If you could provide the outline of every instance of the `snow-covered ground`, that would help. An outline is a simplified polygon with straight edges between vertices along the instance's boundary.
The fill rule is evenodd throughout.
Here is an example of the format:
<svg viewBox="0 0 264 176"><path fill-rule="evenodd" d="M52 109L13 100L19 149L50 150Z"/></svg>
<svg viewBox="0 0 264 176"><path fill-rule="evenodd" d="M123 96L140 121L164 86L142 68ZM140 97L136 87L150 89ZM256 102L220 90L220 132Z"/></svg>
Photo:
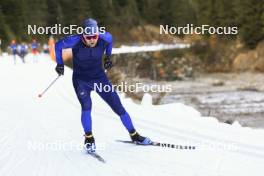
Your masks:
<svg viewBox="0 0 264 176"><path fill-rule="evenodd" d="M47 55L41 54L38 63L32 63L32 56L28 55L26 64L21 63L13 64L12 56L3 55L0 59L0 156L0 175L7 176L25 175L30 176L72 176L103 175L114 176L139 176L143 175L164 176L233 176L237 175L244 176L262 176L264 164L264 131L255 129L243 128L236 124L232 126L218 122L214 118L201 117L199 112L192 108L180 103L175 103L163 105L151 105L147 94L144 98L142 104L138 105L121 95L123 104L131 115L135 125L140 133L147 136L156 141L178 144L197 145L196 150L181 150L147 146L141 146L119 143L115 141L121 139L128 140L129 136L118 118L97 94L92 93L93 107L93 130L96 140L99 154L106 160L106 165L85 154L81 147L83 140L83 133L80 120L80 107L73 90L71 83L71 70L67 67L66 72L42 98L38 98L38 94L57 76L54 70L55 64Z"/></svg>
<svg viewBox="0 0 264 176"><path fill-rule="evenodd" d="M121 47L117 48L113 48L113 54L131 53L146 52L157 51L161 50L165 50L180 49L188 48L192 45L185 43L177 43L175 44L157 44L153 45L137 46L132 46L122 45Z"/></svg>

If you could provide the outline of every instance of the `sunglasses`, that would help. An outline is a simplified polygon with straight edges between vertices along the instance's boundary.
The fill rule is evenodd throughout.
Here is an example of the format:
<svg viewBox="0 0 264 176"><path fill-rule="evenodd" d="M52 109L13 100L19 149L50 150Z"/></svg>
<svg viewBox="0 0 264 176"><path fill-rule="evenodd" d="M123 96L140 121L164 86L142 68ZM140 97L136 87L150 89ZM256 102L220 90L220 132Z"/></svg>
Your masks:
<svg viewBox="0 0 264 176"><path fill-rule="evenodd" d="M86 40L97 39L98 37L98 35L86 36L88 35L85 36L84 34L83 36Z"/></svg>

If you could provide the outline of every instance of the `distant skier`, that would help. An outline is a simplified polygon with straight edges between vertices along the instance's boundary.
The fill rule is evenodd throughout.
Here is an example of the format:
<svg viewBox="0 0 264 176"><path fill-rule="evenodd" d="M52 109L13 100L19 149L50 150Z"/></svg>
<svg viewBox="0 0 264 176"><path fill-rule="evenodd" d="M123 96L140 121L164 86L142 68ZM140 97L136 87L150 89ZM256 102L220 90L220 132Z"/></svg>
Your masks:
<svg viewBox="0 0 264 176"><path fill-rule="evenodd" d="M51 60L55 60L55 41L53 37L54 36L50 36L48 42L49 51L50 57L53 59Z"/></svg>
<svg viewBox="0 0 264 176"><path fill-rule="evenodd" d="M17 45L16 40L12 40L10 47L13 55L14 65L16 65L16 61L17 49Z"/></svg>
<svg viewBox="0 0 264 176"><path fill-rule="evenodd" d="M49 48L48 44L44 43L42 47L43 49L43 53L48 54L49 54Z"/></svg>
<svg viewBox="0 0 264 176"><path fill-rule="evenodd" d="M31 45L32 52L33 56L33 61L34 63L37 62L37 56L36 56L38 53L38 49L37 51L38 47L38 44L36 40L37 39L33 39Z"/></svg>
<svg viewBox="0 0 264 176"><path fill-rule="evenodd" d="M84 146L88 152L95 152L95 141L92 132L92 125L91 114L92 104L90 94L93 90L94 84L100 84L111 86L111 84L106 75L104 69L111 69L112 65L111 57L112 49L112 36L109 32L99 33L96 20L89 18L84 21L84 28L87 28L86 32L81 35L74 35L61 39L55 44L55 48L57 65L55 69L59 75L64 75L64 65L62 57L62 49L71 48L71 54L73 58L73 74L72 79L74 88L78 99L82 107L81 118L82 125L85 133L85 137ZM133 125L130 117L123 106L117 93L112 91L108 92L95 90L101 97L112 109L120 118L123 124L128 131L132 140L136 143L144 145L152 144L149 138L141 136L135 129ZM105 52L104 62L102 64L102 58Z"/></svg>
<svg viewBox="0 0 264 176"><path fill-rule="evenodd" d="M24 42L20 45L19 46L19 54L21 58L23 63L25 63L25 56L27 53L28 47Z"/></svg>

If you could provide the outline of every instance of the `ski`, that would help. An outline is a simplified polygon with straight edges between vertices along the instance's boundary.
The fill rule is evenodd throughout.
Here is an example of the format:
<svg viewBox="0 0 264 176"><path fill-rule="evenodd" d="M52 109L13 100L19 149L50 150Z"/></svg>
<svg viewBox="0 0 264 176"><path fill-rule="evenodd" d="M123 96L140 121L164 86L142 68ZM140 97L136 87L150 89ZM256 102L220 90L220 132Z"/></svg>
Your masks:
<svg viewBox="0 0 264 176"><path fill-rule="evenodd" d="M102 157L98 154L95 152L87 152L89 155L95 158L99 161L103 163L107 163L106 162L103 157Z"/></svg>
<svg viewBox="0 0 264 176"><path fill-rule="evenodd" d="M157 146L160 147L171 148L183 150L195 150L196 148L196 146L184 145L173 144L167 143L155 142L153 142L148 145L145 146ZM117 140L115 141L125 143L129 144L140 145L142 144L137 144L136 142L125 140ZM144 146L146 145L142 145Z"/></svg>

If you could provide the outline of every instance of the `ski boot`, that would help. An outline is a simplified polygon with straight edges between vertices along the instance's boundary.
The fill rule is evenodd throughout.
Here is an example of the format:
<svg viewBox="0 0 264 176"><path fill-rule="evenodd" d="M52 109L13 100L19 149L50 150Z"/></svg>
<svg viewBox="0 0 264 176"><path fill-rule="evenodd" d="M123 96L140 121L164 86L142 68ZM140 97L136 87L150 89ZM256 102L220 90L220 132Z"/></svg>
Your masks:
<svg viewBox="0 0 264 176"><path fill-rule="evenodd" d="M144 137L140 135L139 134L139 133L134 130L135 131L130 132L130 136L132 141L137 144L140 145L151 145L152 143L152 142L148 137Z"/></svg>
<svg viewBox="0 0 264 176"><path fill-rule="evenodd" d="M84 144L84 149L89 153L94 153L96 148L95 141L94 137L93 137L92 133L87 133L83 136L85 137Z"/></svg>

